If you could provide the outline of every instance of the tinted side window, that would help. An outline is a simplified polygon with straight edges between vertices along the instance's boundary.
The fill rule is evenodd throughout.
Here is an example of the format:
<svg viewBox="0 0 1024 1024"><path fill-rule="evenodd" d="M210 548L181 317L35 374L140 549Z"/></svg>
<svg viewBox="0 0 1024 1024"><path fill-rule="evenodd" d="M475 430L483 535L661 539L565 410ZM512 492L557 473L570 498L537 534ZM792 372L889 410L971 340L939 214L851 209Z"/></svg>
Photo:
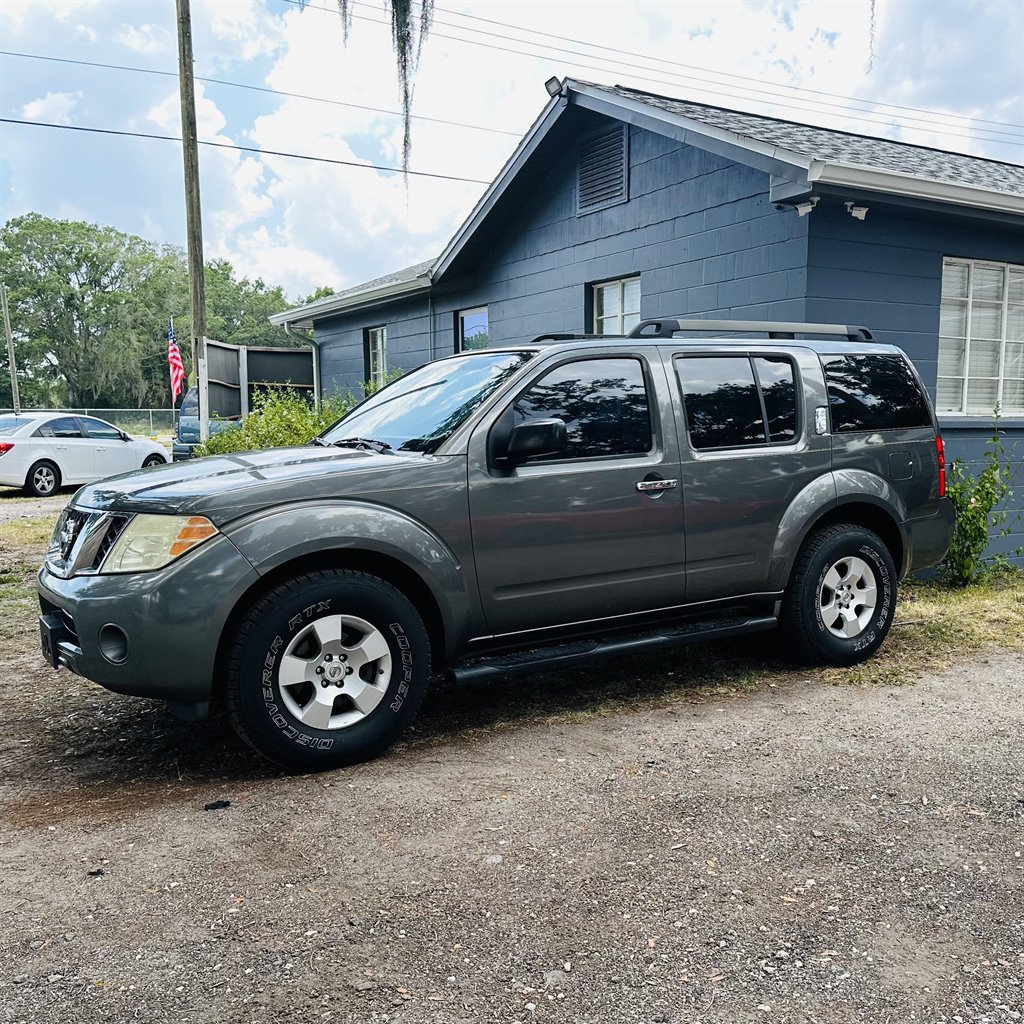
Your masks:
<svg viewBox="0 0 1024 1024"><path fill-rule="evenodd" d="M528 419L560 418L565 422L568 436L567 451L530 461L576 459L629 454L645 454L652 449L652 430L643 368L639 360L629 358L584 360L565 364L552 370L531 386L516 402L513 408L515 424Z"/></svg>
<svg viewBox="0 0 1024 1024"><path fill-rule="evenodd" d="M81 417L80 422L85 429L87 436L94 439L121 439L120 431L115 427L100 420L89 417Z"/></svg>
<svg viewBox="0 0 1024 1024"><path fill-rule="evenodd" d="M182 401L179 415L186 416L199 417L199 411L198 392L194 389L190 389L186 393Z"/></svg>
<svg viewBox="0 0 1024 1024"><path fill-rule="evenodd" d="M902 357L894 355L838 355L822 357L828 389L830 411L833 431L840 432L894 429L932 425L925 399L910 368Z"/></svg>
<svg viewBox="0 0 1024 1024"><path fill-rule="evenodd" d="M746 356L696 357L677 359L677 367L681 382L691 444L696 449L706 449L747 446L766 443L763 414L750 359Z"/></svg>
<svg viewBox="0 0 1024 1024"><path fill-rule="evenodd" d="M797 407L793 364L784 357L754 357L754 362L764 402L768 428L769 440L774 443L794 441L797 431Z"/></svg>
<svg viewBox="0 0 1024 1024"><path fill-rule="evenodd" d="M43 424L34 432L34 436L62 438L79 438L83 436L77 420L73 417L62 417Z"/></svg>

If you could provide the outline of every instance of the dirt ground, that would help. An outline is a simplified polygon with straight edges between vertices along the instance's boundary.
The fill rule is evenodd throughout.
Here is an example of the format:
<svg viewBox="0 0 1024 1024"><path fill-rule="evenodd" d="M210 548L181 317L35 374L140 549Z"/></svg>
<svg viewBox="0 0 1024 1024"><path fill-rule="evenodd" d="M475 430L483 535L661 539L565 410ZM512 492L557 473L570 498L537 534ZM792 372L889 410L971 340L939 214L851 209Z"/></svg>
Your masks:
<svg viewBox="0 0 1024 1024"><path fill-rule="evenodd" d="M6 726L0 736L0 1020L12 1022L394 1022L398 1024L547 1021L586 1024L731 1024L753 1021L1005 1023L1024 1019L1024 670L1018 653L993 649L904 686L854 685L831 676L763 665L756 637L727 651L731 674L751 679L742 689L708 682L700 649L457 691L438 688L410 737L378 762L318 777L286 777L259 761L218 722L191 725L169 718L157 705L109 694L40 660L28 585L47 522L8 513L18 501L0 495L0 645ZM613 681L626 698L608 701Z"/></svg>

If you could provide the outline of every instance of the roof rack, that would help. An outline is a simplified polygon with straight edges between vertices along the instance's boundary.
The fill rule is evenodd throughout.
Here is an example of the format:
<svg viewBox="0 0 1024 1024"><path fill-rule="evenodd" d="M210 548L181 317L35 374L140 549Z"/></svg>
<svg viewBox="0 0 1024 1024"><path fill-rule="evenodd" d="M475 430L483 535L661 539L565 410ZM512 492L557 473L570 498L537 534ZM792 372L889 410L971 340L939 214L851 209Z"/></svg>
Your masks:
<svg viewBox="0 0 1024 1024"><path fill-rule="evenodd" d="M867 327L813 323L731 320L671 319L644 319L629 332L628 338L655 338L664 335L669 337L678 332L700 332L741 333L766 332L770 338L793 339L796 334L806 334L840 336L855 341L874 341L874 335Z"/></svg>
<svg viewBox="0 0 1024 1024"><path fill-rule="evenodd" d="M585 340L613 340L617 337L624 337L621 335L600 335L588 333L579 333L560 332L556 333L549 333L532 338L531 344L537 344L547 341L553 341L558 342L562 341Z"/></svg>

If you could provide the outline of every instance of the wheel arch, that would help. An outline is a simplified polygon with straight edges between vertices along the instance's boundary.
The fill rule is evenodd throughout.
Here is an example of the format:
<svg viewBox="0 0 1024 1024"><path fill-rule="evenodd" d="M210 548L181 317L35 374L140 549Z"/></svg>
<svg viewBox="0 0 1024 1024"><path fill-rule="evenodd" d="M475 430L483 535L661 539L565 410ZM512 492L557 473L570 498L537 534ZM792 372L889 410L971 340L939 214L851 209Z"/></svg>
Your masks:
<svg viewBox="0 0 1024 1024"><path fill-rule="evenodd" d="M360 571L376 577L393 586L410 600L422 618L430 642L432 667L439 668L443 665L450 636L439 602L426 582L416 571L398 559L376 551L354 548L337 548L314 552L309 552L277 565L256 580L238 599L223 626L217 648L212 693L214 700L223 696L227 660L232 638L241 621L255 602L279 584L307 572L329 569Z"/></svg>
<svg viewBox="0 0 1024 1024"><path fill-rule="evenodd" d="M818 530L832 526L847 523L865 528L876 534L889 551L897 570L897 577L901 579L905 575L908 562L909 546L897 517L891 509L886 506L867 500L842 500L837 504L819 510L817 514L807 521L800 535L799 541L785 557L773 556L770 583L771 589L784 590L787 586L800 551L811 535Z"/></svg>

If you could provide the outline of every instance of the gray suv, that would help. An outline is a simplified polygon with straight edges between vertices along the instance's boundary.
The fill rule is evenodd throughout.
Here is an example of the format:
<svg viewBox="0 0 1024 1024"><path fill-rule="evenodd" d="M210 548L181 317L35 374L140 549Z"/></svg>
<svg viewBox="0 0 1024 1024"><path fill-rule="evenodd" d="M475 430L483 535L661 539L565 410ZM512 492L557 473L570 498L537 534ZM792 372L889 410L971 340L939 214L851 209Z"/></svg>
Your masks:
<svg viewBox="0 0 1024 1024"><path fill-rule="evenodd" d="M797 658L850 666L876 651L893 623L898 579L945 556L953 530L941 441L925 390L906 355L860 328L815 324L646 320L628 337L553 335L506 348L468 352L419 367L369 398L307 446L209 458L120 476L81 488L60 518L38 580L45 658L117 692L164 699L179 716L202 718L213 700L224 700L238 733L269 759L293 771L321 770L370 758L386 749L417 714L432 675L445 670L464 681L782 627Z"/></svg>

